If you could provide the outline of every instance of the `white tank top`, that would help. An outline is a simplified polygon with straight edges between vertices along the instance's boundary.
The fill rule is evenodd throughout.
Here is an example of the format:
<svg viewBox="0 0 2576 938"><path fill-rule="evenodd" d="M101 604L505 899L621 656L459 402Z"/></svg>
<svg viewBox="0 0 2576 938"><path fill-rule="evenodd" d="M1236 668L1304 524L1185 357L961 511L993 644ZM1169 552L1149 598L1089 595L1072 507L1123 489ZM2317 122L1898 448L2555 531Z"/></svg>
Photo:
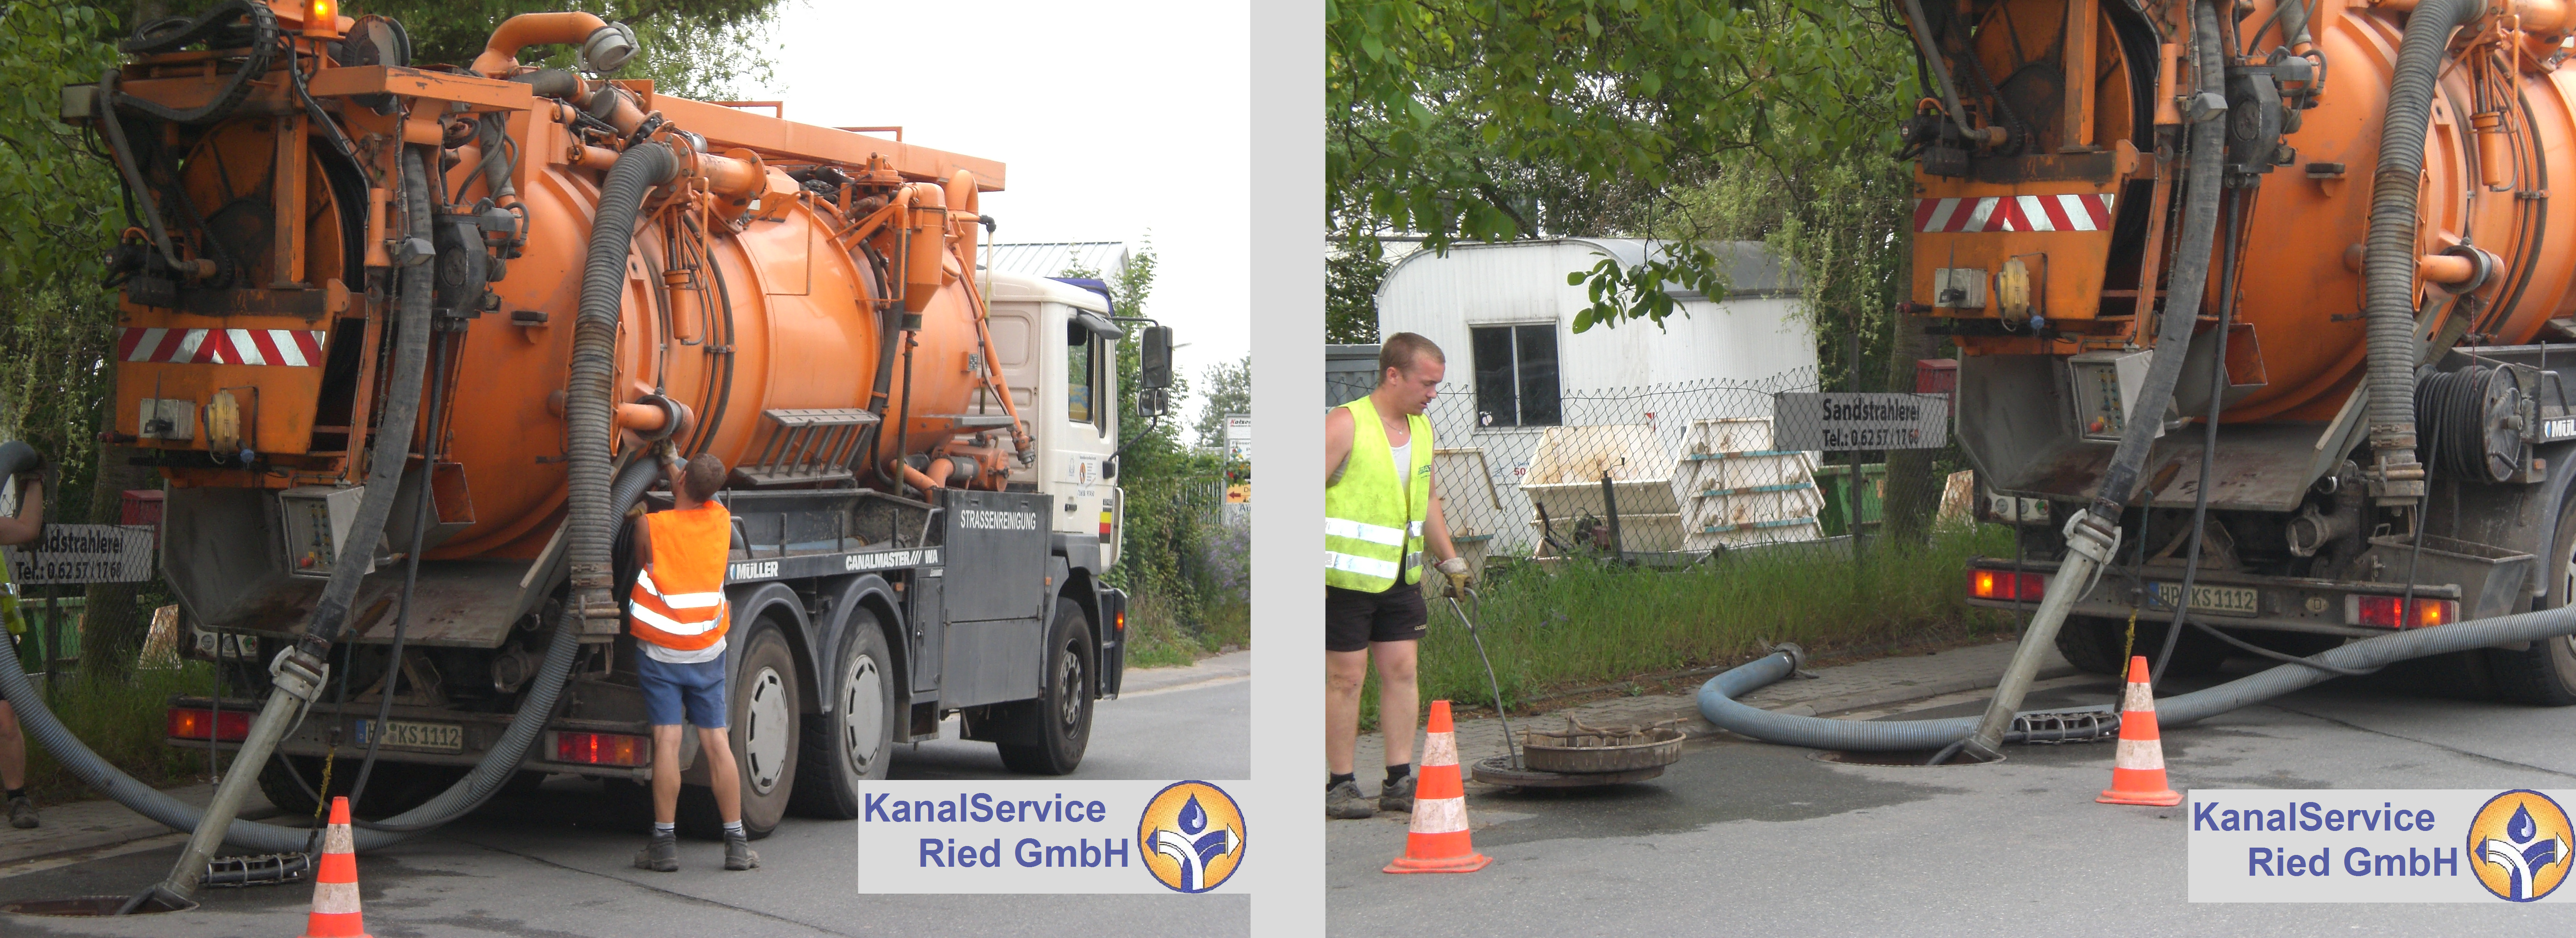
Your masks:
<svg viewBox="0 0 2576 938"><path fill-rule="evenodd" d="M1396 471L1396 475L1400 486L1409 481L1410 467L1409 458L1410 440L1403 444L1390 444L1391 454Z"/></svg>

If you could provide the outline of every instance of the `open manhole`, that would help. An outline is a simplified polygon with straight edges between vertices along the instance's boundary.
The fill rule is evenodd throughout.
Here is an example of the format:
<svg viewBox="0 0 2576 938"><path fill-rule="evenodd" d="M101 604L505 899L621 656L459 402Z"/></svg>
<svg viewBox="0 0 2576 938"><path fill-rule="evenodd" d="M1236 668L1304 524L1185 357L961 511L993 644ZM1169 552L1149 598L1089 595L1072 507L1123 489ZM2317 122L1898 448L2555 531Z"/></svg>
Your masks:
<svg viewBox="0 0 2576 938"><path fill-rule="evenodd" d="M1819 750L1810 752L1808 758L1818 761L1857 765L1900 767L1924 767L1940 751L1935 749L1889 751L1847 751ZM1962 751L1949 759L1943 766L1972 765L2004 761L2004 756L1998 755L1990 760L1981 760Z"/></svg>
<svg viewBox="0 0 2576 938"><path fill-rule="evenodd" d="M88 896L62 899L38 899L13 901L0 906L0 911L16 914L61 917L115 917L132 896ZM142 904L133 914L185 911L198 907L192 900L179 905L169 905L157 900Z"/></svg>

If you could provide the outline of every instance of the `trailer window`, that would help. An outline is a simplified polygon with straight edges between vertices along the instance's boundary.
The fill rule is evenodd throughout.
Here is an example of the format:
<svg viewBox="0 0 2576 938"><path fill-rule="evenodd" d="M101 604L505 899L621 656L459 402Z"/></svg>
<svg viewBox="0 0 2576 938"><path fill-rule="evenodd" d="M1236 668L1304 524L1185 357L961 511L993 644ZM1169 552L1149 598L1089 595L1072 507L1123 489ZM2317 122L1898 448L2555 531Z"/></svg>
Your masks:
<svg viewBox="0 0 2576 938"><path fill-rule="evenodd" d="M1480 426L1547 426L1560 424L1560 405L1555 324L1471 327L1471 341L1475 372L1475 388Z"/></svg>

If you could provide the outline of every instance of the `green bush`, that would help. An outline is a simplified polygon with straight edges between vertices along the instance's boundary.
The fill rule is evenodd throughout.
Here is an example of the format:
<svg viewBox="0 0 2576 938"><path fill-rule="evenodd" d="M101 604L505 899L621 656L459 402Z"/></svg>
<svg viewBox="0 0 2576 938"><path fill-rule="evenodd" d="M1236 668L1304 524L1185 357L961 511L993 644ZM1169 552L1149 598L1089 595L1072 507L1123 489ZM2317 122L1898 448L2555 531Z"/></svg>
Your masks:
<svg viewBox="0 0 2576 938"><path fill-rule="evenodd" d="M62 677L47 705L64 725L103 759L142 782L159 787L201 780L206 771L206 752L200 748L181 749L164 745L167 707L173 695L205 695L213 689L213 671L210 663L191 661L176 669L137 669L119 679L91 681L72 674ZM28 742L28 790L40 804L74 801L98 796L31 737Z"/></svg>
<svg viewBox="0 0 2576 938"><path fill-rule="evenodd" d="M1935 631L1953 635L1998 634L2012 630L2011 617L1965 605L1965 561L1979 554L2010 553L2009 529L1944 527L1925 546L1910 548L1870 541L1857 571L1847 555L1790 549L1740 551L1714 563L1672 572L1598 565L1587 561L1550 570L1526 564L1494 568L1475 615L1506 704L1514 707L1551 693L1736 660L1776 642L1795 641L1816 652L1897 642ZM1421 645L1418 673L1423 700L1449 699L1463 706L1491 706L1493 692L1475 647L1445 601L1433 600L1430 632ZM1363 702L1363 722L1376 720L1374 679Z"/></svg>

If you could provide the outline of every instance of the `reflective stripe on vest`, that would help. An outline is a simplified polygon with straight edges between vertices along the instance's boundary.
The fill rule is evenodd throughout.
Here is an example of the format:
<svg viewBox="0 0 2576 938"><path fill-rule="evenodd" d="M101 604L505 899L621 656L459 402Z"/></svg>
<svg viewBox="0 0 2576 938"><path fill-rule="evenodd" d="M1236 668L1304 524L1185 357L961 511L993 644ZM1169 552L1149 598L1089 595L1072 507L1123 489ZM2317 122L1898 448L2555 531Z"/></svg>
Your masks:
<svg viewBox="0 0 2576 938"><path fill-rule="evenodd" d="M1408 415L1409 453L1416 454L1399 476L1384 428L1370 398L1363 397L1342 406L1350 411L1356 427L1351 449L1340 478L1326 488L1326 585L1369 592L1383 591L1398 580L1414 584L1420 581L1423 528L1430 496L1430 454L1435 451L1431 426L1422 415Z"/></svg>
<svg viewBox="0 0 2576 938"><path fill-rule="evenodd" d="M639 572L629 597L632 629L639 640L682 652L709 648L726 634L729 617L723 590L731 539L730 514L723 506L710 502L700 508L653 513L645 526L651 550L651 568Z"/></svg>

